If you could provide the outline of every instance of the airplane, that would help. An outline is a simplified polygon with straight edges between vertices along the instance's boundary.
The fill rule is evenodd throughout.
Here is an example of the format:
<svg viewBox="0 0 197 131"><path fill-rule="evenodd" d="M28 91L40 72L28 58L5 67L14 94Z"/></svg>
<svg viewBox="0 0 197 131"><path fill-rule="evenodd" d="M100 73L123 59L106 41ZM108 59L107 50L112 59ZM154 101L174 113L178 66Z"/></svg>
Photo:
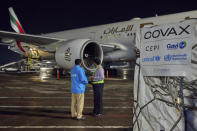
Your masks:
<svg viewBox="0 0 197 131"><path fill-rule="evenodd" d="M7 46L9 43L8 49L9 49L15 52L23 55L27 57L28 57L29 54L31 58L48 59L53 59L54 55L50 53L46 52L44 52L44 51L37 48L36 47L36 46L29 44L27 44L23 42L15 41L9 39L5 39L4 37L3 42L5 43L1 45L5 45L6 42ZM9 9L8 7L10 18L10 23L12 28L15 32L24 34L25 32L23 28L14 11L12 7L10 7ZM13 44L10 44L11 43Z"/></svg>
<svg viewBox="0 0 197 131"><path fill-rule="evenodd" d="M21 25L12 8L9 7L11 18L17 28L13 28L17 32L4 31L0 30L0 38L2 38L2 43L10 46L15 41L14 45L17 45L20 52L25 55L26 47L32 47L37 50L50 54L55 60L57 64L61 67L65 69L69 69L73 67L75 59L81 58L82 64L85 69L90 71L94 70L93 61L96 58L100 58L102 62L106 63L113 62L119 62L132 61L136 59L136 46L135 46L137 31L141 28L145 26L149 26L158 25L166 23L170 23L182 21L186 19L190 19L197 18L197 11L191 11L160 16L158 16L147 18L134 18L128 21L120 22L109 24L95 26L76 29L51 33L38 35L26 34L23 29ZM24 44L20 44L19 42L24 42Z"/></svg>

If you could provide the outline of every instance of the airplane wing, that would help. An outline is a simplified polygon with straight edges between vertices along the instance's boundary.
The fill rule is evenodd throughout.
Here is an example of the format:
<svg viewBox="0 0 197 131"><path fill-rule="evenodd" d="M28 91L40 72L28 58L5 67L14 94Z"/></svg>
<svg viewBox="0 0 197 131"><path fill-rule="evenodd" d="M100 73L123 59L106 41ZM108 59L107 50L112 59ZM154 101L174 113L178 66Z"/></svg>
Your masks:
<svg viewBox="0 0 197 131"><path fill-rule="evenodd" d="M23 34L11 32L5 31L1 31L0 29L0 38L12 39L13 41L13 39L17 41L23 42L30 43L37 46L44 45L52 44L53 43L57 42L64 41L64 39L54 38L48 37L37 35Z"/></svg>
<svg viewBox="0 0 197 131"><path fill-rule="evenodd" d="M6 46L11 45L6 43L1 42L0 41L0 45Z"/></svg>
<svg viewBox="0 0 197 131"><path fill-rule="evenodd" d="M65 41L67 40L63 39L49 37L37 35L25 34L18 33L6 31L1 31L0 29L0 38L8 40L13 40L27 43L38 46L47 45L58 42ZM119 50L120 48L119 46L111 44L105 43L106 44L101 44L102 49L103 47L104 52L108 52L116 50ZM0 43L0 45L5 45L9 45L9 41L8 44L6 43Z"/></svg>

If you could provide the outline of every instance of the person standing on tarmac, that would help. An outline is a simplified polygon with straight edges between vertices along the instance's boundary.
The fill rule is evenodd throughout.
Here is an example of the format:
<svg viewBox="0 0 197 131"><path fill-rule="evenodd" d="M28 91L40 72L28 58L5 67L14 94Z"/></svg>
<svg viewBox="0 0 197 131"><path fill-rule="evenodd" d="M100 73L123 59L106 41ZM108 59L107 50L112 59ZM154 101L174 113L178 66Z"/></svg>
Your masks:
<svg viewBox="0 0 197 131"><path fill-rule="evenodd" d="M72 118L79 120L83 120L86 118L82 115L84 104L84 99L85 85L88 84L88 81L84 71L82 67L81 66L82 64L81 59L76 59L75 62L75 66L71 69L70 74L71 72L71 91L72 95L71 110L71 114Z"/></svg>
<svg viewBox="0 0 197 131"><path fill-rule="evenodd" d="M94 61L95 66L96 64L96 69L95 69L93 74L91 83L93 86L94 100L94 104L93 115L96 116L101 116L103 113L103 105L102 98L103 94L104 82L104 70L102 66L100 65L101 63L100 59L96 58Z"/></svg>

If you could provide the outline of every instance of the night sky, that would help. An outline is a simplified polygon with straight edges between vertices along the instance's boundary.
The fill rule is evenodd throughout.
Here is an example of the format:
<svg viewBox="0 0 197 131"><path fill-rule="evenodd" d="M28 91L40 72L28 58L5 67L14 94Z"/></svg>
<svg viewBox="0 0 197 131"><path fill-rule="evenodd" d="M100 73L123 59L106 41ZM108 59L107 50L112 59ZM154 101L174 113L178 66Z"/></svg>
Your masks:
<svg viewBox="0 0 197 131"><path fill-rule="evenodd" d="M186 11L197 10L197 0L161 0L126 0L128 1L120 0L112 0L114 1L107 0L103 1L99 0L94 0L88 1L82 0L78 1L74 0L70 1L71 0L0 0L0 30L12 31L10 25L8 11L8 7L12 6L22 25L26 33L33 34L37 34L53 32L71 29L104 24L129 20L135 17L145 18L150 17L157 15L164 15L174 13L182 12ZM8 53L7 47L0 46L0 64L6 61L13 61L14 55L10 50Z"/></svg>

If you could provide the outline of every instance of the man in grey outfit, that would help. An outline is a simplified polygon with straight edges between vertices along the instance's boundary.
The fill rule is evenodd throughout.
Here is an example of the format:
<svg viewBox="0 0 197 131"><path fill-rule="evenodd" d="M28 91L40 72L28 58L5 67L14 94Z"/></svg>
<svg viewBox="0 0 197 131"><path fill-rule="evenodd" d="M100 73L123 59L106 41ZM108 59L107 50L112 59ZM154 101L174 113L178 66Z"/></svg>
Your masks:
<svg viewBox="0 0 197 131"><path fill-rule="evenodd" d="M92 81L94 96L94 104L93 115L96 116L101 116L103 113L103 105L102 98L103 94L104 82L104 70L102 66L100 65L101 63L100 59L96 58L94 61L94 63L96 66L96 68L94 72L92 77Z"/></svg>

